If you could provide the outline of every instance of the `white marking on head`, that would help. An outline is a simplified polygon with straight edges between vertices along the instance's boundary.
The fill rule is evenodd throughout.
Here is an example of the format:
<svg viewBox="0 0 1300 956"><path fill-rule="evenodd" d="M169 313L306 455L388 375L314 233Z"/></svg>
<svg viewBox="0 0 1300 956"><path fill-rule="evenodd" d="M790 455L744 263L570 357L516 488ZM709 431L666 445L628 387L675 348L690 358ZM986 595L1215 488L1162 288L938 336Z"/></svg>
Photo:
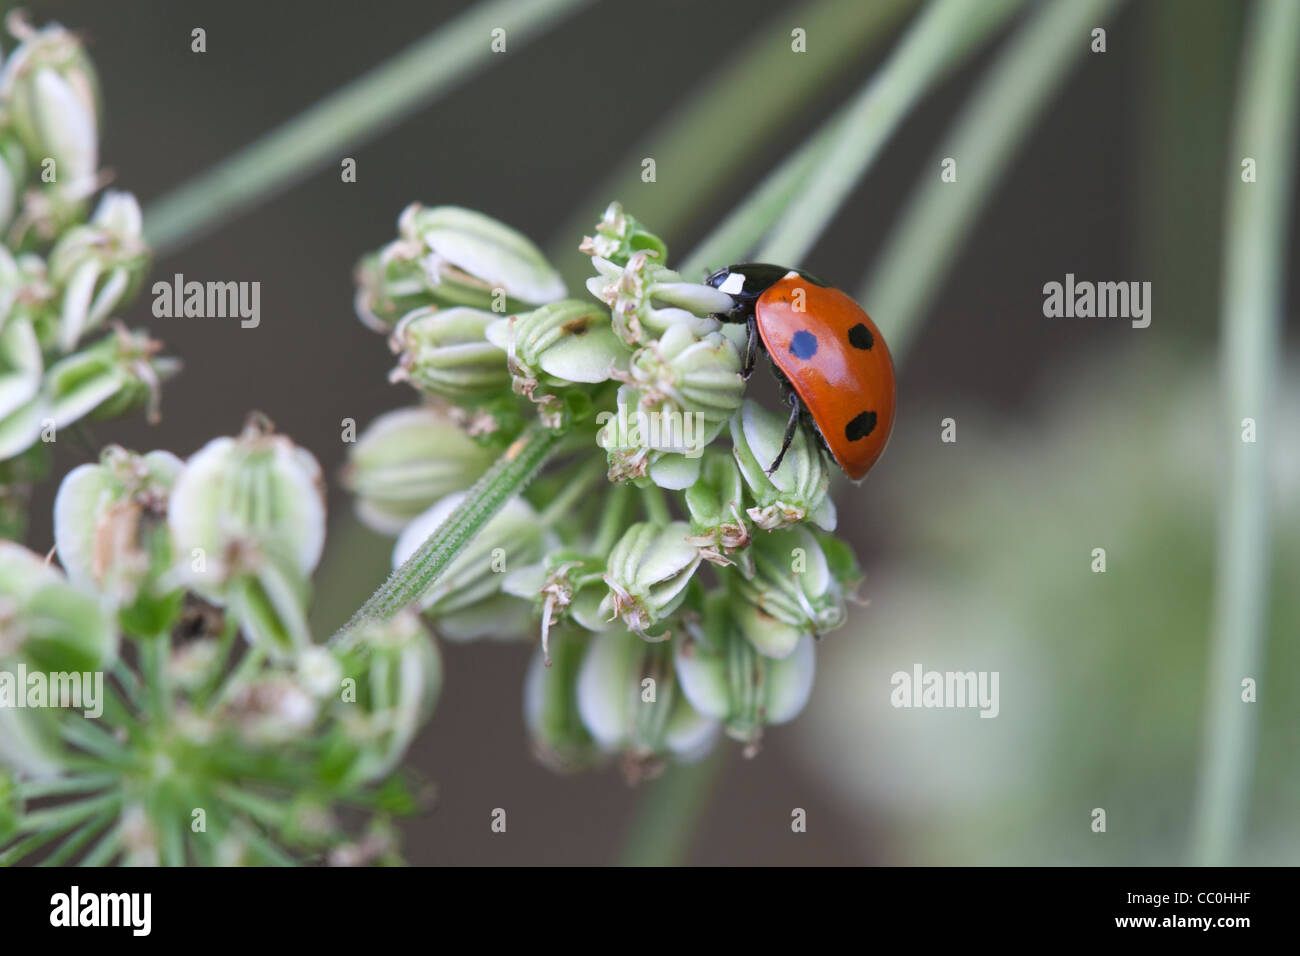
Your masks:
<svg viewBox="0 0 1300 956"><path fill-rule="evenodd" d="M795 270L789 270L783 278L784 279L800 278L799 273Z"/></svg>
<svg viewBox="0 0 1300 956"><path fill-rule="evenodd" d="M741 273L731 272L719 287L719 291L732 295L739 294L743 289L745 281L745 276Z"/></svg>

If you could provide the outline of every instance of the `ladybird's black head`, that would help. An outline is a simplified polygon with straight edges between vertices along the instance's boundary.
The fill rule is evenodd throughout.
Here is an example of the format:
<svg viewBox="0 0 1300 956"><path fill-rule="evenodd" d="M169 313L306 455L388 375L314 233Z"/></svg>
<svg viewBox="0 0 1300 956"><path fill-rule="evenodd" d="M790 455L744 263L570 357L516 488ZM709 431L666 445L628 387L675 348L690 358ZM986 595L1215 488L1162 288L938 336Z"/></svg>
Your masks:
<svg viewBox="0 0 1300 956"><path fill-rule="evenodd" d="M762 263L741 263L713 272L704 283L729 294L736 305L732 314L741 316L752 312L755 302L767 289L793 271L814 285L825 286L825 282L800 270L794 270L789 267Z"/></svg>
<svg viewBox="0 0 1300 956"><path fill-rule="evenodd" d="M715 272L706 278L705 283L730 295L734 304L731 313L719 317L726 321L744 321L753 314L755 302L764 291L790 271L778 266L762 264L736 264Z"/></svg>

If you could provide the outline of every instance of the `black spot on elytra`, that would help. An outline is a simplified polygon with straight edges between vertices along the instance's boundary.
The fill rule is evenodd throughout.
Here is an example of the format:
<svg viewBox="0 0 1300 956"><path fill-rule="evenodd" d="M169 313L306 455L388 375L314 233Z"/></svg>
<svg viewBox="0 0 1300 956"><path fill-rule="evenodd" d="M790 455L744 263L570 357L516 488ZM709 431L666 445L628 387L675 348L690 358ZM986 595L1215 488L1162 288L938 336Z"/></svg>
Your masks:
<svg viewBox="0 0 1300 956"><path fill-rule="evenodd" d="M798 330L792 337L790 345L790 352L797 358L804 360L810 359L818 350L818 341L814 334L806 330Z"/></svg>
<svg viewBox="0 0 1300 956"><path fill-rule="evenodd" d="M851 420L845 428L845 436L851 442L865 438L871 434L877 424L877 414L873 411L864 411Z"/></svg>
<svg viewBox="0 0 1300 956"><path fill-rule="evenodd" d="M849 330L848 335L848 340L853 347L862 350L870 350L874 344L874 339L870 331L864 323L858 323Z"/></svg>

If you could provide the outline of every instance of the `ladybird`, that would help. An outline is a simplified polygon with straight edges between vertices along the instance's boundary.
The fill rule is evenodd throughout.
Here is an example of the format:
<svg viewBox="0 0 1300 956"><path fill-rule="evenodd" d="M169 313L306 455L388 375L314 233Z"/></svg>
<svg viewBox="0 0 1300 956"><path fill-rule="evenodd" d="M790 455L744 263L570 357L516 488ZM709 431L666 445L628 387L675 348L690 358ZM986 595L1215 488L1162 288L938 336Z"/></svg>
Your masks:
<svg viewBox="0 0 1300 956"><path fill-rule="evenodd" d="M743 375L750 377L760 348L769 356L792 410L780 452L767 470L769 475L779 467L800 423L811 423L823 446L851 479L860 482L881 455L892 432L896 405L895 375L891 355L875 323L848 294L805 272L776 265L748 263L717 270L704 281L732 298L733 309L715 316L721 321L747 324L748 336Z"/></svg>

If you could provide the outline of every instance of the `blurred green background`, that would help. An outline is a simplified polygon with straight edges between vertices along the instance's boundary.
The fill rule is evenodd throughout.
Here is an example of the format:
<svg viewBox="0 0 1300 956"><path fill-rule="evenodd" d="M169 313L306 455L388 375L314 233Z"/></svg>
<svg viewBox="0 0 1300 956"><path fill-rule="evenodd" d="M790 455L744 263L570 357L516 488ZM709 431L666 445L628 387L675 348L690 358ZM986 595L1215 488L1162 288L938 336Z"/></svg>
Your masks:
<svg viewBox="0 0 1300 956"><path fill-rule="evenodd" d="M773 731L755 761L731 751L685 856L692 863L1183 863L1202 739L1219 466L1209 424L1218 412L1218 312L1229 135L1247 5L1229 0L1145 0L1124 5L1107 25L1108 52L1084 55L1011 164L923 315L902 371L894 445L863 486L840 489L841 531L854 542L868 575L848 627L823 641L812 705L794 726ZM392 238L397 214L410 200L477 207L541 241L571 275L586 269L576 241L611 198L664 234L679 258L878 68L914 5L857 0L597 3L489 62L483 71L375 140L341 154L357 159L358 182L340 183L337 162L156 264L155 277L261 281L263 323L253 331L223 320L153 320L145 294L127 321L149 327L187 367L165 390L164 422L102 425L93 440L188 454L259 408L336 476L345 455L340 423L411 403L415 394L386 382L392 356L352 315L352 268L358 256ZM86 34L105 89L104 162L147 204L470 6L446 2L53 2L30 7ZM407 826L406 853L413 863L603 863L615 860L643 799L613 772L558 778L530 758L520 713L526 648L489 644L447 647L447 689L412 761L440 787L438 811ZM1259 768L1245 847L1250 861L1294 864L1297 855L1297 671L1300 451L1293 428L1277 455L1274 567L1267 670L1261 674ZM802 267L857 290L916 183L934 175L932 152L1005 41L1001 33L912 112ZM336 479L329 489L333 528L319 582L321 632L334 629L385 575L390 543L359 529ZM928 669L1001 671L1001 715L891 709L889 675L919 662ZM1152 282L1154 322L1140 331L1119 320L1043 318L1041 286L1070 272L1084 279ZM52 487L34 501L30 546L47 548ZM1294 374L1277 419L1291 427L1299 411ZM703 160L738 139L745 147L725 170ZM887 23L871 46L841 24ZM59 475L89 454L59 443ZM492 808L509 809L509 833L489 832ZM789 52L792 28L808 28L808 54ZM1088 571L1093 547L1108 549L1107 574ZM1092 808L1107 808L1108 833L1089 832ZM205 27L208 53L190 53L190 29ZM642 157L657 158L657 182L640 182ZM790 832L793 807L808 811L807 833ZM944 417L957 420L957 443L939 442ZM1296 322L1292 306L1286 346L1294 355Z"/></svg>

